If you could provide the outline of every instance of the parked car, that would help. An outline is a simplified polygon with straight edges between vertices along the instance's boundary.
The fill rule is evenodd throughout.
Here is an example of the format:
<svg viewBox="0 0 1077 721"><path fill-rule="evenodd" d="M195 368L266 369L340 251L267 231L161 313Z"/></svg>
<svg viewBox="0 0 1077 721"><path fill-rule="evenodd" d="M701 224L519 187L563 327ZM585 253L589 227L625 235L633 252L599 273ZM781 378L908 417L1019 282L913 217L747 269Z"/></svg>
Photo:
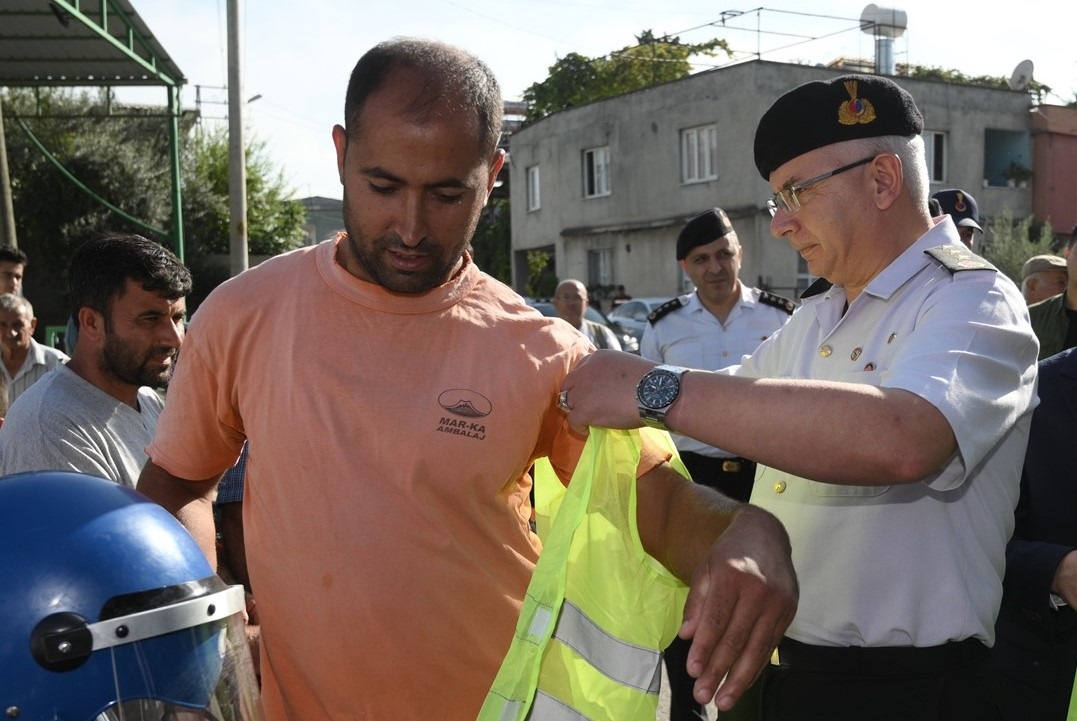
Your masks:
<svg viewBox="0 0 1077 721"><path fill-rule="evenodd" d="M589 305L584 314L585 319L601 324L611 329L621 345L623 351L638 354L639 350L638 338L607 317L599 310ZM525 298L527 303L538 310L544 315L550 317L557 317L552 301L545 299Z"/></svg>
<svg viewBox="0 0 1077 721"><path fill-rule="evenodd" d="M649 297L645 298L634 298L626 301L612 309L608 319L619 326L627 333L635 337L637 348L647 322L647 318L651 311L669 301L672 297Z"/></svg>

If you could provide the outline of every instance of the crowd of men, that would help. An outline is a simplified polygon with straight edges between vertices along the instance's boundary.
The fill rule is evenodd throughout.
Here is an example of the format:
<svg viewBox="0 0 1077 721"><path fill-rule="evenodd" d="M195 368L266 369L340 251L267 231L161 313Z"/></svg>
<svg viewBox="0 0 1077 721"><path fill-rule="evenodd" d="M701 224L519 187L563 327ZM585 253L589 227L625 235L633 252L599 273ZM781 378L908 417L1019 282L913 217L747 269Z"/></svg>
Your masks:
<svg viewBox="0 0 1077 721"><path fill-rule="evenodd" d="M609 330L585 320L586 286L566 279L553 297L560 318L545 318L473 263L469 242L502 165L500 87L487 66L471 54L440 43L399 38L378 45L360 57L347 86L344 122L332 128L346 230L320 244L271 259L215 289L186 325L191 274L168 249L137 235L106 234L79 245L69 265L70 314L78 335L70 357L36 342L33 308L20 293L26 255L0 248L2 378L12 403L0 428L0 473L67 469L111 479L160 503L185 525L211 562L226 559L258 601L260 701L266 719L519 718L556 709L567 718L645 718L656 689L606 672L642 661L643 678L654 678L665 648L675 721L704 718L712 702L722 718L977 719L1064 718L1077 660L1077 544L1068 479L1077 376L1071 349L1077 342L1077 231L1059 257L1029 259L1024 290L975 253L980 214L972 195L955 188L929 198L921 113L908 93L884 76L850 75L790 88L760 118L753 145L757 170L770 187L771 232L797 250L817 280L796 302L740 281L743 250L726 211L706 208L681 229L674 255L695 288L652 312L637 355L621 351ZM635 543L687 592L675 642L657 633L606 653L568 640L645 613L608 595L598 609L578 607L579 587L537 606L543 546L532 526L531 468L544 457L567 485L596 428L623 429L635 445L621 498ZM573 678L592 673L544 648L528 675L514 650L543 613L557 621L551 633L617 688L592 699ZM241 556L219 545L218 481L240 459ZM512 674L533 679L518 700L501 692ZM677 453L636 428L671 432ZM1033 302L1044 286L1060 292Z"/></svg>

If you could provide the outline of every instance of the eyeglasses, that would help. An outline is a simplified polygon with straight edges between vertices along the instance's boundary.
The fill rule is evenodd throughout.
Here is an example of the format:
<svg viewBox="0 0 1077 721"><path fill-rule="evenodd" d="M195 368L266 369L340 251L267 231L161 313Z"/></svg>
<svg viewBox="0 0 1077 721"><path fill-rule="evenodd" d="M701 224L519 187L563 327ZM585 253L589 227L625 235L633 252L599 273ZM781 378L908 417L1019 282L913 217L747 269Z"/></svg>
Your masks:
<svg viewBox="0 0 1077 721"><path fill-rule="evenodd" d="M777 192L767 202L768 210L773 218L779 208L790 213L796 213L801 206L797 193L824 180L872 161L877 156L873 155L849 164L799 183L794 184Z"/></svg>

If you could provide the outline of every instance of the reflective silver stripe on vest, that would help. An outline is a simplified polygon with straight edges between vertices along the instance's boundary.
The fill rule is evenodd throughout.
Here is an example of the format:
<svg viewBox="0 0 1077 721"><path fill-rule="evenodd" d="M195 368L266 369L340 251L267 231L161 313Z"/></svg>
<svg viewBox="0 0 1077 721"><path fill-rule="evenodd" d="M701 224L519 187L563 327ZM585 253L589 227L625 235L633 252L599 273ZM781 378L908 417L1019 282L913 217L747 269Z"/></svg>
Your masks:
<svg viewBox="0 0 1077 721"><path fill-rule="evenodd" d="M521 705L521 702L505 699L503 708L499 717L499 721L514 721L518 716Z"/></svg>
<svg viewBox="0 0 1077 721"><path fill-rule="evenodd" d="M538 690L527 718L531 721L592 721L574 709L568 706L561 701Z"/></svg>
<svg viewBox="0 0 1077 721"><path fill-rule="evenodd" d="M574 650L595 668L616 683L651 694L659 694L661 679L661 652L627 643L610 635L588 617L576 606L566 599L563 603L561 613L554 632L554 638Z"/></svg>

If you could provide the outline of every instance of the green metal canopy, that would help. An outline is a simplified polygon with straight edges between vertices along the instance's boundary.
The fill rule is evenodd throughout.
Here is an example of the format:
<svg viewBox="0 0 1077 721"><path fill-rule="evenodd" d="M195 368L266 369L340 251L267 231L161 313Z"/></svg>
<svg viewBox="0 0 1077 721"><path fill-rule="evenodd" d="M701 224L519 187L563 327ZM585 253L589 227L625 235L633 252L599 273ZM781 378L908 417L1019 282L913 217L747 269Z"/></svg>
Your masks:
<svg viewBox="0 0 1077 721"><path fill-rule="evenodd" d="M140 17L129 0L0 0L0 86L11 87L77 86L82 87L139 86L163 86L167 92L168 124L170 138L173 224L169 234L178 256L183 259L183 236L179 152L179 88L187 82L182 73ZM6 176L6 159L0 158L3 162ZM0 194L10 192L0 187Z"/></svg>

